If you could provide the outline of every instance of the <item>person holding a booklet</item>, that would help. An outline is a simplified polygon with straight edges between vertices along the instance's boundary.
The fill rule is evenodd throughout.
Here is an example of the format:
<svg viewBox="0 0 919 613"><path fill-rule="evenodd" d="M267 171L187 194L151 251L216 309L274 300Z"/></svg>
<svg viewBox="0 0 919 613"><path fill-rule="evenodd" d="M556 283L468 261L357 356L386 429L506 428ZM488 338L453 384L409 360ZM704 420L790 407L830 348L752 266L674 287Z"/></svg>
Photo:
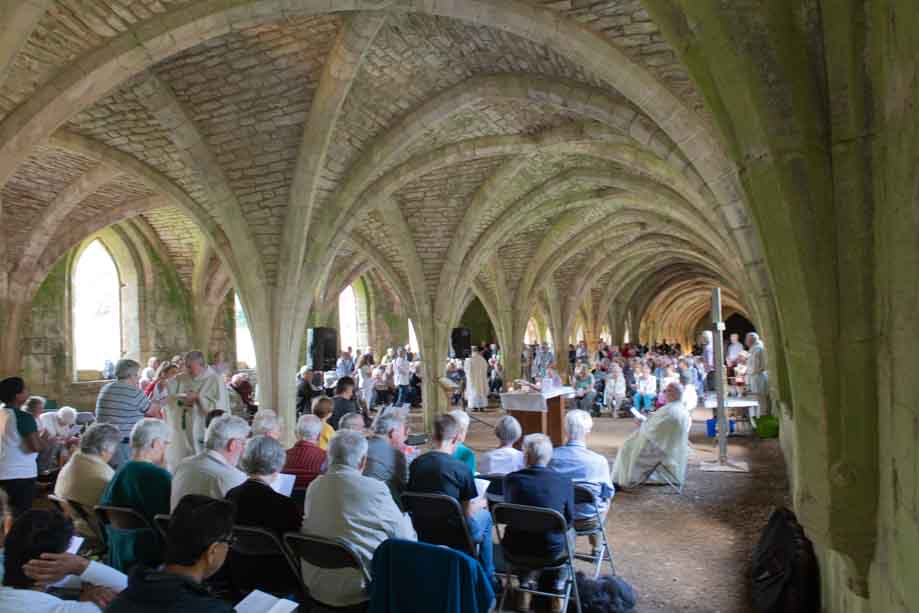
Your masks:
<svg viewBox="0 0 919 613"><path fill-rule="evenodd" d="M238 525L261 528L274 533L281 540L284 533L298 531L302 522L303 510L290 497L277 492L273 487L279 481L279 474L285 462L286 454L280 443L273 438L262 435L249 440L239 465L249 478L244 483L228 491L225 498L236 505L236 521ZM231 552L228 561L230 576L236 589L243 593L257 587L262 590L280 594L295 594L299 586L285 560L279 556L243 556Z"/></svg>
<svg viewBox="0 0 919 613"><path fill-rule="evenodd" d="M624 442L618 453L613 470L613 481L624 488L646 481L653 482L663 482L656 473L648 475L658 464L662 464L670 474L670 477L680 483L684 481L689 453L689 432L691 424L691 417L684 404L683 397L683 386L678 383L671 383L663 390L668 403L647 417L635 412L636 418L639 422L639 429Z"/></svg>
<svg viewBox="0 0 919 613"><path fill-rule="evenodd" d="M410 477L407 491L424 493L445 494L457 500L463 508L472 541L479 543L479 559L487 576L494 578L492 520L484 493L490 482L483 480L481 488L477 483L469 466L454 456L455 451L463 436L462 426L452 414L440 415L435 421L431 450L415 459L410 466ZM445 530L452 530L445 524Z"/></svg>

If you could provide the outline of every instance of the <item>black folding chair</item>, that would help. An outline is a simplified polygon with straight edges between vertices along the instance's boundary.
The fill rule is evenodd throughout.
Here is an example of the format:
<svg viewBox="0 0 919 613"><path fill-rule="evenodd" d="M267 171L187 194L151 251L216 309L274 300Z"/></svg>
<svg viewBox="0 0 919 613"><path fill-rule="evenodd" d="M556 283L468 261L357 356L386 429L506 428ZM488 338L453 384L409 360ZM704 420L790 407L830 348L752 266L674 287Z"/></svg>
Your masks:
<svg viewBox="0 0 919 613"><path fill-rule="evenodd" d="M470 534L463 510L457 500L448 495L440 494L406 492L401 495L403 506L409 514L420 541L435 544L447 546L477 558L477 547Z"/></svg>
<svg viewBox="0 0 919 613"><path fill-rule="evenodd" d="M158 514L154 516L154 524L156 528L160 534L164 542L165 542L168 532L169 525L171 520L171 516L166 514Z"/></svg>
<svg viewBox="0 0 919 613"><path fill-rule="evenodd" d="M581 613L581 603L576 582L573 551L567 537L568 526L563 516L553 509L505 503L498 503L493 510L494 524L497 528L503 561L507 573L520 575L535 572L568 570L562 592L547 592L521 585L516 589L520 591L541 596L565 599L561 611L567 611L573 590L577 613ZM538 534L554 532L564 535L564 551L559 557L545 556L524 556L516 555L504 546L504 532L500 526L512 526L516 530ZM504 611L504 602L510 587L510 582L505 580L497 610Z"/></svg>
<svg viewBox="0 0 919 613"><path fill-rule="evenodd" d="M603 561L608 561L613 575L616 573L611 550L605 531L605 524L599 510L599 505L594 491L584 484L574 483L574 496L576 505L590 505L593 511L593 527L578 530L576 521L575 530L577 536L585 536L598 535L601 543L601 549L599 555L579 553L574 552L574 557L580 560L589 561L595 565L594 579L598 578Z"/></svg>
<svg viewBox="0 0 919 613"><path fill-rule="evenodd" d="M70 516L65 506L66 502L61 498L53 494L48 494L47 497L49 501L56 510L66 516Z"/></svg>
<svg viewBox="0 0 919 613"><path fill-rule="evenodd" d="M284 534L284 542L292 557L299 565L304 562L315 567L329 570L350 568L358 570L362 574L365 586L369 587L371 580L369 571L354 548L346 541L339 538L331 539L314 535L294 532ZM335 609L336 607L317 601L324 606ZM368 600L362 608L369 606L369 595ZM308 588L304 585L304 593L308 593ZM346 607L350 611L355 607ZM311 599L316 600L314 596L310 595ZM303 576L298 569L298 575Z"/></svg>
<svg viewBox="0 0 919 613"><path fill-rule="evenodd" d="M121 530L149 530L158 535L161 533L153 527L143 515L131 508L126 507L104 506L100 505L95 507L95 513L100 523L103 527L108 526Z"/></svg>
<svg viewBox="0 0 919 613"><path fill-rule="evenodd" d="M475 478L489 481L490 484L486 491L486 497L489 507L489 511L496 504L504 501L504 482L506 475L500 474L477 474Z"/></svg>
<svg viewBox="0 0 919 613"><path fill-rule="evenodd" d="M91 533L90 537L95 541L94 545L100 555L104 555L107 551L107 547L108 541L106 532L103 525L101 525L97 516L84 506L76 501L71 499L64 499L65 506L70 512L71 516L80 520L89 527Z"/></svg>
<svg viewBox="0 0 919 613"><path fill-rule="evenodd" d="M269 557L275 557L283 560L293 578L292 583L296 584L302 595L307 595L307 590L303 583L299 565L295 563L289 552L274 533L259 527L236 525L233 529L234 542L232 546L233 553L240 556ZM254 585L238 585L244 579L233 573L231 567L231 574L236 587L246 593L260 586Z"/></svg>

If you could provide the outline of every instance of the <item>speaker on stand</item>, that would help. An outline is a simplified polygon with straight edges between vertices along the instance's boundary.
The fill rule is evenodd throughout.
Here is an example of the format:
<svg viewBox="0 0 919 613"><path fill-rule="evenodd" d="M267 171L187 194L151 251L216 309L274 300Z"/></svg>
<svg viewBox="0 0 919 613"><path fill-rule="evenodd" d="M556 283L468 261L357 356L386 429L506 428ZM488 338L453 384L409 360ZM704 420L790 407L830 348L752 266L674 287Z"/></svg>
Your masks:
<svg viewBox="0 0 919 613"><path fill-rule="evenodd" d="M451 333L451 346L453 350L455 358L460 359L464 359L470 357L471 353L471 331L467 328L454 328Z"/></svg>
<svg viewBox="0 0 919 613"><path fill-rule="evenodd" d="M333 328L309 328L307 332L307 345L306 366L310 369L316 371L324 371L335 370L338 353L338 339L337 330Z"/></svg>

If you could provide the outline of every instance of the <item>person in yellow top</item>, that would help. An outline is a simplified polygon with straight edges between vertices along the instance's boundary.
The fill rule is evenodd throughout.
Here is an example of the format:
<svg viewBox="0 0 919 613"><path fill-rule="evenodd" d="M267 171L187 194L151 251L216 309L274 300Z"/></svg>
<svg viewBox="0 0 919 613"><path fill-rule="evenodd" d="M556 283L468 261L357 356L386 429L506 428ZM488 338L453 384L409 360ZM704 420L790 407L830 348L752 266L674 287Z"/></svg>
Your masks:
<svg viewBox="0 0 919 613"><path fill-rule="evenodd" d="M325 451L328 447L330 439L334 436L335 430L328 422L329 417L332 416L334 404L332 399L326 396L320 396L314 402L312 410L313 414L323 422L323 427L320 436L318 446Z"/></svg>

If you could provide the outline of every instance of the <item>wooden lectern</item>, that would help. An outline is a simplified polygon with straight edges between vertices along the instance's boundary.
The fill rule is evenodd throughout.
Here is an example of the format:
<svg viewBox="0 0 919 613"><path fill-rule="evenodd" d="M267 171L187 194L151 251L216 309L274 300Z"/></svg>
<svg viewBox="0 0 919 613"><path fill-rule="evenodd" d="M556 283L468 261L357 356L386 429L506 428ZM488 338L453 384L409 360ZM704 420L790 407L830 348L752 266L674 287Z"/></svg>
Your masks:
<svg viewBox="0 0 919 613"><path fill-rule="evenodd" d="M514 417L520 422L524 436L533 433L544 433L549 436L554 446L561 446L564 442L564 422L565 412L564 405L566 397L574 393L573 389L569 387L557 387L541 392L510 392L501 395L502 406L506 413ZM522 444L522 439L514 445L519 448Z"/></svg>

